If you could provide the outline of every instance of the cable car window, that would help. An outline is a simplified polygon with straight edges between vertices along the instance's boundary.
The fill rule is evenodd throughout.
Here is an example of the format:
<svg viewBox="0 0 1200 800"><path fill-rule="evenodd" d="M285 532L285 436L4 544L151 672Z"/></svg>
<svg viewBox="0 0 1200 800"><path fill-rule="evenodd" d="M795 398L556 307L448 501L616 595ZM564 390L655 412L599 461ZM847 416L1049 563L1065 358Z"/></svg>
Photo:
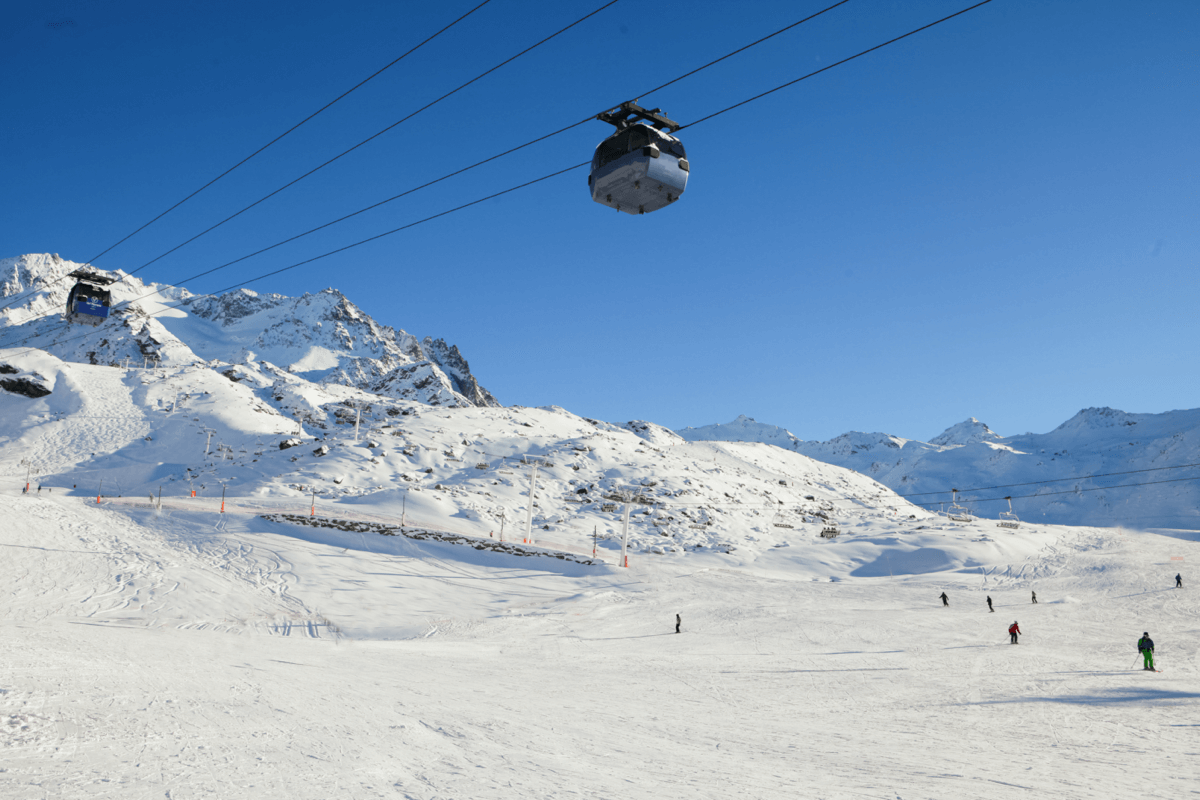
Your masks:
<svg viewBox="0 0 1200 800"><path fill-rule="evenodd" d="M674 140L666 140L659 143L660 149L679 158L686 158L686 152L681 142Z"/></svg>
<svg viewBox="0 0 1200 800"><path fill-rule="evenodd" d="M595 160L595 167L599 168L625 155L628 151L628 143L630 131L626 130L618 133L602 142L597 149Z"/></svg>
<svg viewBox="0 0 1200 800"><path fill-rule="evenodd" d="M639 125L631 128L628 143L628 151L631 152L638 150L646 146L651 142L647 132L647 128Z"/></svg>

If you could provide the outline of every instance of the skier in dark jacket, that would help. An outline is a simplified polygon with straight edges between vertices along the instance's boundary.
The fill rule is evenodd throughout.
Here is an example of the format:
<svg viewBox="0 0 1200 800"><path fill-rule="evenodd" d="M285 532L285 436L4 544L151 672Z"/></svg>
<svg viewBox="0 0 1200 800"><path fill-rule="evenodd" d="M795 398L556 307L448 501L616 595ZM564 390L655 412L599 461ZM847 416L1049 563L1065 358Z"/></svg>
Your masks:
<svg viewBox="0 0 1200 800"><path fill-rule="evenodd" d="M1011 644L1018 644L1018 637L1021 632L1019 628L1018 624L1015 620L1008 630L1011 638Z"/></svg>
<svg viewBox="0 0 1200 800"><path fill-rule="evenodd" d="M1144 661L1144 670L1155 671L1153 660L1154 644L1148 633L1144 632L1143 637L1138 641L1137 646L1138 651L1143 655Z"/></svg>
<svg viewBox="0 0 1200 800"><path fill-rule="evenodd" d="M1032 596L1032 604L1037 604L1038 602L1036 594L1036 590L1031 592Z"/></svg>
<svg viewBox="0 0 1200 800"><path fill-rule="evenodd" d="M989 612L994 613L993 602L990 596L987 596L986 601L989 608Z"/></svg>
<svg viewBox="0 0 1200 800"><path fill-rule="evenodd" d="M1177 574L1175 577L1176 583L1176 588L1181 588L1182 586L1182 581L1181 574Z"/></svg>
<svg viewBox="0 0 1200 800"><path fill-rule="evenodd" d="M676 626L675 633L681 633L681 616L678 614L676 614Z"/></svg>
<svg viewBox="0 0 1200 800"><path fill-rule="evenodd" d="M944 592L940 595L940 599L942 600L944 606L948 606L948 598L945 592Z"/></svg>

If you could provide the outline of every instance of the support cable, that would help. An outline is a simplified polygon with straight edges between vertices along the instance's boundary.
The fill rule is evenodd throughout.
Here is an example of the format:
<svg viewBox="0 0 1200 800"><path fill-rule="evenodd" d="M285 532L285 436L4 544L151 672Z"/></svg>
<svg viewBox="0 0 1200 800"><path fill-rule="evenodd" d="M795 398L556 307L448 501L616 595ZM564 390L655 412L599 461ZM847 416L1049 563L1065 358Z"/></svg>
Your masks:
<svg viewBox="0 0 1200 800"><path fill-rule="evenodd" d="M584 119L480 161L418 186L319 226L307 230L271 245L179 281L181 285L231 266L354 217L473 169L587 123L596 119L593 114ZM823 9L704 64L658 86L637 95L639 97L646 96L679 82L746 50L763 43L779 35L828 12L850 1L851 0L841 0ZM152 296L158 292L151 293L127 302L126 305ZM123 277L128 277L153 262L149 262ZM0 310L8 308L16 299L4 306L0 306ZM52 285L63 278L60 278L41 287ZM25 322L32 321L41 317L35 317ZM49 313L41 316L49 316ZM17 342L14 346L21 344Z"/></svg>
<svg viewBox="0 0 1200 800"><path fill-rule="evenodd" d="M917 493L902 494L897 495L904 498L956 492L961 494L967 492L1036 485L1057 482L1085 480L1093 478L1133 474L1157 471L1196 467L1200 467L1200 463L1199 463L1107 473L1097 473L1070 477L1027 482L956 490L952 489Z"/></svg>
<svg viewBox="0 0 1200 800"><path fill-rule="evenodd" d="M460 22L491 1L485 0L366 78L329 102L208 182L152 219L85 262L90 264L159 220L258 155L388 69ZM9 308L16 299L0 307L1 310ZM62 280L66 275L41 287L49 286Z"/></svg>
<svg viewBox="0 0 1200 800"><path fill-rule="evenodd" d="M605 4L541 40L421 107L379 131L250 204L245 207L131 271L128 275L133 275L161 259L203 236L333 163L382 135L503 67L578 25L614 4L620 0L610 0Z"/></svg>
<svg viewBox="0 0 1200 800"><path fill-rule="evenodd" d="M271 271L239 283L233 285L224 289L218 290L217 294L247 285L254 282L285 272L298 267L356 247L361 245L410 228L415 226L447 215L467 208L476 205L485 201L543 181L588 165L591 162L583 162L548 174L541 177L489 195L428 217L365 239L356 242L312 258L301 261L282 268ZM954 18L969 11L991 2L991 0L983 0L981 2L931 23L925 25L921 27L868 49L848 58L842 60L826 67L781 85L773 89L750 98L735 105L714 113L708 115L684 127L691 127L723 114L733 109L754 101L813 76L821 73L841 64L843 64L868 53L873 52L887 45L901 40L916 33L930 28L936 25ZM174 305L167 306L160 310L151 314L144 315L150 317L180 307L187 303L178 303ZM610 2L588 15L591 16L619 0L610 0ZM18 346L23 342L35 337L37 335L32 335L9 346ZM126 307L131 303L151 295L147 295L142 298L125 302ZM588 17L584 17L572 25L577 24ZM88 333L81 336L72 338L84 338ZM26 321L26 323L38 318L36 317ZM841 2L830 7L831 8L841 4ZM558 32L567 31L567 27ZM574 127L581 123L577 123L569 127ZM150 294L156 294L159 292L156 291ZM63 342L56 342L57 345ZM500 67L495 67L492 71ZM129 273L126 277L133 274ZM522 54L518 54L515 58Z"/></svg>

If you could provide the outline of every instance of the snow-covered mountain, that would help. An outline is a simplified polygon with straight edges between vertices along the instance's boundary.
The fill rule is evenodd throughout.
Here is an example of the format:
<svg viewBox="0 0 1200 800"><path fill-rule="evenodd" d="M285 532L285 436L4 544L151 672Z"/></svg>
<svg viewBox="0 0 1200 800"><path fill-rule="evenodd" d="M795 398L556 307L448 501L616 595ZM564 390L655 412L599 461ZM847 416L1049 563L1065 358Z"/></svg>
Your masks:
<svg viewBox="0 0 1200 800"><path fill-rule="evenodd" d="M406 514L434 528L477 535L527 525L533 464L539 465L531 523L540 537L585 548L594 532L611 548L620 527L620 509L632 497L631 547L635 553L717 552L747 557L787 543L818 542L823 527L839 524L847 537L888 525L909 530L943 528L941 519L903 500L871 478L776 447L760 444L688 442L664 427L642 420L616 424L582 418L558 407L439 406L378 395L335 383L315 383L255 359L151 368L69 363L40 350L0 349L0 433L0 474L23 477L29 468L41 483L81 494L163 495L213 497L214 493L261 502L307 503L314 498L333 517L343 508L399 519ZM869 545L846 569L877 561L876 545Z"/></svg>
<svg viewBox="0 0 1200 800"><path fill-rule="evenodd" d="M682 429L679 436L691 441L762 441L865 474L914 501L935 509L952 501L951 489L960 489L959 501L972 505L976 513L993 517L1008 507L1004 497L1011 497L1018 517L1042 522L1079 525L1136 525L1200 529L1200 468L1173 469L1181 465L1200 464L1200 409L1150 414L1133 414L1108 408L1086 408L1050 433L1003 437L975 418L956 424L927 443L883 433L850 432L826 442L804 441L784 429L740 417L729 424Z"/></svg>
<svg viewBox="0 0 1200 800"><path fill-rule="evenodd" d="M0 296L12 306L0 312L0 345L35 347L70 361L111 365L156 362L168 367L206 362L245 366L286 381L286 376L315 384L351 386L374 394L443 406L499 406L495 398L477 382L460 350L440 339L419 340L414 335L379 324L333 288L296 298L241 289L220 296L194 295L184 289L141 281L118 270L111 275L122 279L112 286L114 308L108 322L100 327L66 323L62 312L74 281L65 276L84 265L64 260L53 254L35 254L0 261Z"/></svg>

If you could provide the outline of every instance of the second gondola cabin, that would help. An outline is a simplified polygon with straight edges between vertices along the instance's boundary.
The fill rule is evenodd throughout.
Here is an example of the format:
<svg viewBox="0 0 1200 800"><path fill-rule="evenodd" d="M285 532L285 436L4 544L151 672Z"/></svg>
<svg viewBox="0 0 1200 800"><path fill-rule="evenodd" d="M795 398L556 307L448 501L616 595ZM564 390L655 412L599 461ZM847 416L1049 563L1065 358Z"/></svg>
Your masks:
<svg viewBox="0 0 1200 800"><path fill-rule="evenodd" d="M86 270L77 270L68 276L77 279L67 298L66 316L68 321L98 325L108 318L111 304L111 295L108 287L118 279L103 274Z"/></svg>
<svg viewBox="0 0 1200 800"><path fill-rule="evenodd" d="M663 115L659 109L645 110L633 102L627 102L615 109L598 115L597 119L613 124L618 129L596 148L588 180L593 201L630 214L644 214L663 208L677 201L686 188L690 167L682 142L670 134L682 127Z"/></svg>

